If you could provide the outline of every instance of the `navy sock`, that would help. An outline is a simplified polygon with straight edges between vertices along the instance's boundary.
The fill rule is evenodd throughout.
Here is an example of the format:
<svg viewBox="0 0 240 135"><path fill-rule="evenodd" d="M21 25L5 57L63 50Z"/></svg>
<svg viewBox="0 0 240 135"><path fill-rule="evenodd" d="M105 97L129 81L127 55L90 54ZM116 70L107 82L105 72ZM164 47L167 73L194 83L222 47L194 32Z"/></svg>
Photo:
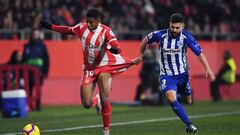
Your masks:
<svg viewBox="0 0 240 135"><path fill-rule="evenodd" d="M187 126L189 126L191 123L182 105L176 100L177 101L172 102L171 104L172 108L174 111L181 119L186 125Z"/></svg>

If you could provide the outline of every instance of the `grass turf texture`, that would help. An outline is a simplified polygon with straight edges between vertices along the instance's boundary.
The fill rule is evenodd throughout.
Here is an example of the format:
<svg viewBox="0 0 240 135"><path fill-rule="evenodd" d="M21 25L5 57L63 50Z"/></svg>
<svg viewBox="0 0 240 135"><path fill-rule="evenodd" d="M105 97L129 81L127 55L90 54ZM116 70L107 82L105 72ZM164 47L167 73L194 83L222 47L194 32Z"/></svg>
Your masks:
<svg viewBox="0 0 240 135"><path fill-rule="evenodd" d="M38 112L30 112L28 118L24 119L14 118L10 119L6 119L0 118L0 134L15 133L19 133L26 124L30 123L34 123L38 125L40 129L42 135L102 135L102 127L97 127L89 128L75 129L75 127L79 128L79 127L96 125L100 126L102 124L101 117L97 115L95 109L85 109L81 106L61 106L57 107L43 107L42 111ZM112 123L118 124L111 127L111 135L161 135L186 135L185 130L185 126L180 119L176 119L175 120L176 116L169 106L137 106L117 105L113 105ZM192 122L198 127L199 131L197 134L202 135L240 135L240 128L239 124L240 120L240 101L225 101L216 103L208 102L197 102L190 106L184 106L189 116L213 114L218 113L230 112L234 112L238 111L238 114L232 114L221 116L214 116L197 118L193 118ZM144 120L149 120L164 119L167 118L174 118L174 120L147 122L123 125L118 125L119 123L124 122L128 122ZM54 129L58 129L62 130L66 128L70 130L66 131L51 131Z"/></svg>

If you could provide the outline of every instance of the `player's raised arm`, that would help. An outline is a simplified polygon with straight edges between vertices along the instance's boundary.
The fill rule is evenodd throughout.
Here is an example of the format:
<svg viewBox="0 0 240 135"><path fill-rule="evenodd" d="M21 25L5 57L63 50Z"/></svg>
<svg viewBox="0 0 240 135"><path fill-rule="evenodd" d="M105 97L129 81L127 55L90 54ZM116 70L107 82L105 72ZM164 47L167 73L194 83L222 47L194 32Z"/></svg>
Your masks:
<svg viewBox="0 0 240 135"><path fill-rule="evenodd" d="M47 29L48 29L64 34L74 34L72 30L72 27L66 26L61 26L53 24L45 20L41 20L40 22L41 26Z"/></svg>
<svg viewBox="0 0 240 135"><path fill-rule="evenodd" d="M140 49L139 56L135 58L133 62L135 63L133 64L138 64L142 61L142 57L145 50L146 49L147 41L146 37L144 38L143 38L140 45Z"/></svg>
<svg viewBox="0 0 240 135"><path fill-rule="evenodd" d="M213 82L215 80L215 76L210 67L204 54L202 53L200 53L200 55L198 57L201 63L202 63L206 70L206 77L208 77L208 75Z"/></svg>
<svg viewBox="0 0 240 135"><path fill-rule="evenodd" d="M139 64L142 60L142 57L148 43L149 44L156 42L159 42L157 38L159 35L158 36L159 32L157 31L154 32L152 32L147 35L147 36L142 39L140 46L140 50L139 55L135 60L135 62L134 60L135 64Z"/></svg>
<svg viewBox="0 0 240 135"><path fill-rule="evenodd" d="M197 42L191 35L191 34L186 31L184 31L187 38L187 43L189 48L193 51L195 55L197 55L200 61L204 67L206 71L206 77L211 77L209 78L213 81L215 80L215 76L211 69L205 56L202 51L201 47L200 46Z"/></svg>

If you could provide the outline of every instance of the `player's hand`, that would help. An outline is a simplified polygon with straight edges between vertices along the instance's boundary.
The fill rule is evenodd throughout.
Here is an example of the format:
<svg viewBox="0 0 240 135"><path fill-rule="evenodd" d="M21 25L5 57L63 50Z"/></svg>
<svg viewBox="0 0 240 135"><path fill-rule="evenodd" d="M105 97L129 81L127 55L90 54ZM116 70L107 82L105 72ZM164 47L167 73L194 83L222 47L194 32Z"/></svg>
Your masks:
<svg viewBox="0 0 240 135"><path fill-rule="evenodd" d="M51 29L52 25L51 23L43 19L43 20L40 21L40 25L45 28L50 29Z"/></svg>
<svg viewBox="0 0 240 135"><path fill-rule="evenodd" d="M142 61L142 57L135 57L137 58L133 59L133 64L137 65Z"/></svg>
<svg viewBox="0 0 240 135"><path fill-rule="evenodd" d="M214 81L216 79L214 73L213 74L212 70L207 70L206 73L206 77L210 77L211 81Z"/></svg>
<svg viewBox="0 0 240 135"><path fill-rule="evenodd" d="M116 54L118 54L122 51L120 49L114 46L113 46L109 49L111 53Z"/></svg>

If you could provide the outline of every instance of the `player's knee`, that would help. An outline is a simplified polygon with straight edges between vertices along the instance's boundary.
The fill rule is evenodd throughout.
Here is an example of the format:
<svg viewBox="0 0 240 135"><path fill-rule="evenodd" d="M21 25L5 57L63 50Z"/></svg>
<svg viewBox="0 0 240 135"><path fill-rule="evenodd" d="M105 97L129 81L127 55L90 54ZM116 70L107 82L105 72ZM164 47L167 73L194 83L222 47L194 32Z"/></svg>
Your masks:
<svg viewBox="0 0 240 135"><path fill-rule="evenodd" d="M176 96L172 95L166 95L167 100L171 103L177 100Z"/></svg>
<svg viewBox="0 0 240 135"><path fill-rule="evenodd" d="M91 105L89 104L83 104L83 106L86 110L87 109L91 108Z"/></svg>
<svg viewBox="0 0 240 135"><path fill-rule="evenodd" d="M91 108L92 104L91 102L86 102L86 101L82 103L84 108L88 109Z"/></svg>

